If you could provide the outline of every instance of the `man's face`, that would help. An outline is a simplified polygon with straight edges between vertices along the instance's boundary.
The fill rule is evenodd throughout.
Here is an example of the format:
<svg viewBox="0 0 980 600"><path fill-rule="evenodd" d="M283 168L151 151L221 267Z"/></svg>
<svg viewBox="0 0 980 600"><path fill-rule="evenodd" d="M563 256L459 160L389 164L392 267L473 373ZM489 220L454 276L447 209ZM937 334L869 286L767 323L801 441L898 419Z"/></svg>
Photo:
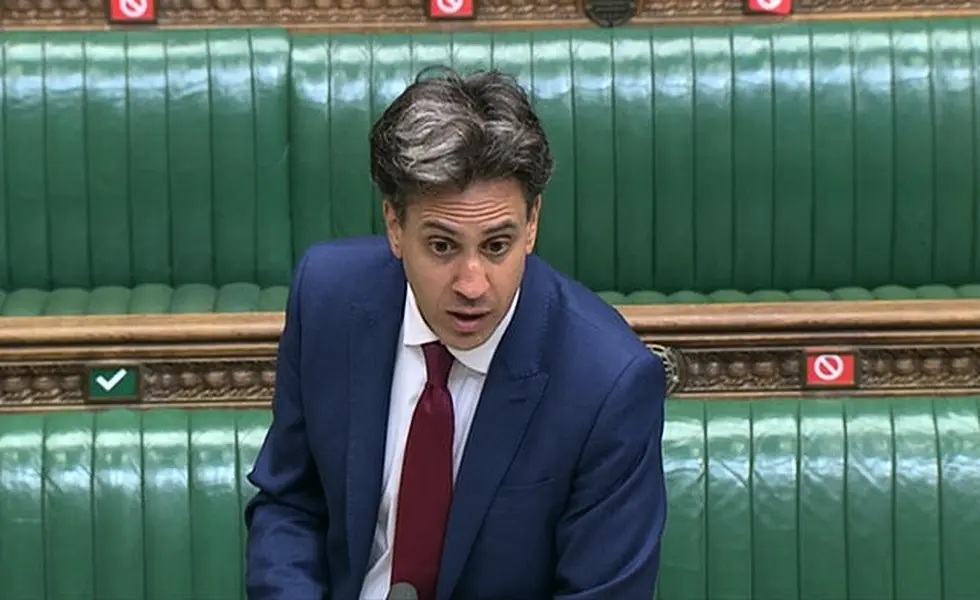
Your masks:
<svg viewBox="0 0 980 600"><path fill-rule="evenodd" d="M523 277L526 257L534 248L540 203L536 202L529 216L521 186L514 180L476 182L461 193L436 194L410 199L401 223L390 203L385 202L384 210L387 232L392 251L403 261L407 279L415 294L420 311L427 324L446 345L459 349L471 349L486 341L506 314Z"/></svg>

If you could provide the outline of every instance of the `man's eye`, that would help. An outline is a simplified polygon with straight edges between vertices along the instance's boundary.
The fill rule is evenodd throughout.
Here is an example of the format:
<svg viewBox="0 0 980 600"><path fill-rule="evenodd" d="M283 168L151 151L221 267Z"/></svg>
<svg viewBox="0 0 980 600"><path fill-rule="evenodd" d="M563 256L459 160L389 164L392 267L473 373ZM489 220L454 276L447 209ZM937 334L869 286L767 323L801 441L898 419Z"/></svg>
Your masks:
<svg viewBox="0 0 980 600"><path fill-rule="evenodd" d="M486 247L488 252L493 255L500 255L506 253L510 247L509 241L505 240L494 240L489 242Z"/></svg>
<svg viewBox="0 0 980 600"><path fill-rule="evenodd" d="M433 253L441 255L450 252L452 248L450 243L444 240L432 240L429 245Z"/></svg>

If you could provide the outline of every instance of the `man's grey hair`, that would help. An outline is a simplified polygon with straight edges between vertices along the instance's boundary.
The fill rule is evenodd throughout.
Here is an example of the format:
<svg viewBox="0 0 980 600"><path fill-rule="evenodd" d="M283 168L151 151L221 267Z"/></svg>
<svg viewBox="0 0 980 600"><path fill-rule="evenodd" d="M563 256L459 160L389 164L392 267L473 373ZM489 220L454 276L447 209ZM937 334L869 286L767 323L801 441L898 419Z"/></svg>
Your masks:
<svg viewBox="0 0 980 600"><path fill-rule="evenodd" d="M371 152L371 176L383 196L392 203L399 218L403 217L406 203L410 196L445 190L462 191L474 182L512 178L521 184L529 208L546 187L553 171L553 161L544 131L524 89L511 78L496 70L481 71L465 76L444 67L424 69L416 79L386 110L373 127L370 138Z"/></svg>

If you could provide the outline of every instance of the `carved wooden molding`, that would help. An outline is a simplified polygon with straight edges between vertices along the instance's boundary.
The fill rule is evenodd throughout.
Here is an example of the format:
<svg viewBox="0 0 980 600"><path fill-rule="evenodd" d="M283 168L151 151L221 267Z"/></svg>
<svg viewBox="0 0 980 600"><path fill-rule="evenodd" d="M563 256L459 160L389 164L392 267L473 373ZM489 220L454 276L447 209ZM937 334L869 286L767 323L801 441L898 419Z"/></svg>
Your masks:
<svg viewBox="0 0 980 600"><path fill-rule="evenodd" d="M370 31L452 30L498 28L594 27L584 15L580 0L478 0L477 19L462 23L433 22L426 19L425 0L158 0L159 26L248 26L277 24L299 29ZM793 19L822 18L837 16L848 18L886 18L904 16L926 17L980 12L975 0L796 0ZM107 24L107 2L103 0L7 0L0 4L0 28L77 27L101 27ZM744 19L744 0L638 0L637 13L631 24L646 25L667 22L731 21Z"/></svg>
<svg viewBox="0 0 980 600"><path fill-rule="evenodd" d="M204 404L236 404L244 402L267 404L271 401L275 382L275 360L271 358L249 359L148 360L136 362L102 363L108 367L130 366L139 374L141 391L139 404L147 405L199 403ZM111 399L101 400L87 400L85 386L91 363L81 362L0 364L0 404L19 406L81 404L109 406L119 404L133 405L137 402L116 402Z"/></svg>
<svg viewBox="0 0 980 600"><path fill-rule="evenodd" d="M805 350L785 347L668 350L667 367L672 398L824 396L878 396L980 393L980 342L971 345L897 346L870 346L851 349L857 360L859 374L855 385L828 389L810 389L805 382ZM81 407L151 406L269 406L275 386L275 359L271 356L263 358L148 359L143 361L57 362L0 363L0 411ZM93 365L112 372L122 367L132 368L139 378L140 391L137 398L89 398L87 387Z"/></svg>
<svg viewBox="0 0 980 600"><path fill-rule="evenodd" d="M821 390L807 387L806 380L805 352L795 348L733 349L693 349L682 352L683 372L673 396L678 398L689 397L743 397L812 395L857 396L871 395L878 396L948 394L980 394L980 343L969 345L898 346L867 346L847 349L856 356L857 368L856 385Z"/></svg>
<svg viewBox="0 0 980 600"><path fill-rule="evenodd" d="M653 351L664 358L673 398L704 397L814 395L870 395L980 393L980 300L882 301L623 306L618 309ZM283 322L282 313L4 318L0 330L0 410L51 409L90 406L140 405L223 406L267 406L273 396L276 346ZM807 383L808 355L835 353L854 360L854 384L829 386ZM126 371L109 390L120 370Z"/></svg>

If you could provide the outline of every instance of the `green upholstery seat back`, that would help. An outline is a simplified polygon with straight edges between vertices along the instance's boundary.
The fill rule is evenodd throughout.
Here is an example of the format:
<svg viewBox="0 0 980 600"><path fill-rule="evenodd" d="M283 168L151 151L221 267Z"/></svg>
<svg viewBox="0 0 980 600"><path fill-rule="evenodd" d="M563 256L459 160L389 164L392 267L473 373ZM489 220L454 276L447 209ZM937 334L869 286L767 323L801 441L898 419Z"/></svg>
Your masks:
<svg viewBox="0 0 980 600"><path fill-rule="evenodd" d="M546 195L537 252L614 303L709 302L979 297L980 286L980 211L976 211L980 152L980 112L975 74L980 68L980 18L966 18L541 31L333 35L249 29L0 33L0 316L13 315L281 310L293 263L316 240L382 232L380 200L368 176L368 135L372 123L423 67L442 64L467 71L492 66L513 74L527 89L551 139L558 170Z"/></svg>
<svg viewBox="0 0 980 600"><path fill-rule="evenodd" d="M800 600L906 600L930 598L980 598L980 585L973 556L980 550L980 520L974 509L980 474L975 466L980 460L980 399L973 397L913 397L892 399L773 399L750 401L669 401L663 447L670 498L659 599Z"/></svg>
<svg viewBox="0 0 980 600"><path fill-rule="evenodd" d="M159 409L146 411L124 411L29 414L0 417L0 579L3 583L2 597L11 600L58 600L68 598L96 598L104 600L244 599L242 542L244 538L243 509L252 492L246 478L269 425L269 411L186 411Z"/></svg>
<svg viewBox="0 0 980 600"><path fill-rule="evenodd" d="M545 198L538 253L594 290L710 293L719 291L871 289L890 284L915 288L927 284L959 285L980 282L980 217L975 209L980 145L980 117L973 74L980 68L980 19L906 20L715 26L388 35L294 35L291 86L294 197L296 216L297 248L315 239L379 231L381 220L367 174L367 136L372 122L423 66L446 63L465 71L493 66L515 75L528 89L552 142L557 171Z"/></svg>
<svg viewBox="0 0 980 600"><path fill-rule="evenodd" d="M159 30L135 32L4 32L0 37L0 103L4 112L0 136L0 290L37 289L115 290L149 284L168 286L248 283L263 287L288 284L293 262L289 199L288 79L289 36L282 30ZM93 301L85 294L73 303L84 309ZM159 292L149 304L162 303Z"/></svg>
<svg viewBox="0 0 980 600"><path fill-rule="evenodd" d="M980 397L893 399L769 399L757 401L669 400L663 447L670 496L658 596L659 600L812 600L893 600L931 598L980 598L980 580L975 575L980 536L975 497L980 485L980 415ZM261 445L270 417L268 410L158 410L7 415L0 421L0 579L9 600L37 600L82 597L104 600L171 600L175 598L243 598L243 509L253 491L245 477Z"/></svg>

